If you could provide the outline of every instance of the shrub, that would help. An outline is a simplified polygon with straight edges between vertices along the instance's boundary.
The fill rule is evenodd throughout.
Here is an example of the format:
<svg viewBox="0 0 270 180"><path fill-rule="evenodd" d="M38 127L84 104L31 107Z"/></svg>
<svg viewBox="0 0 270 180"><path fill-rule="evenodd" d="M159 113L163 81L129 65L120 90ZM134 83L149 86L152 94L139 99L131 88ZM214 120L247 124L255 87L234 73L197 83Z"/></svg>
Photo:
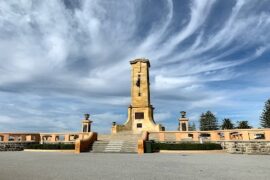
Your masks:
<svg viewBox="0 0 270 180"><path fill-rule="evenodd" d="M31 144L26 146L25 149L41 149L56 150L71 149L75 149L75 145L73 144L66 144L60 143L58 144Z"/></svg>
<svg viewBox="0 0 270 180"><path fill-rule="evenodd" d="M206 143L202 144L196 143L154 143L152 144L153 148L153 151L166 150L221 150L222 148L220 144L212 143Z"/></svg>

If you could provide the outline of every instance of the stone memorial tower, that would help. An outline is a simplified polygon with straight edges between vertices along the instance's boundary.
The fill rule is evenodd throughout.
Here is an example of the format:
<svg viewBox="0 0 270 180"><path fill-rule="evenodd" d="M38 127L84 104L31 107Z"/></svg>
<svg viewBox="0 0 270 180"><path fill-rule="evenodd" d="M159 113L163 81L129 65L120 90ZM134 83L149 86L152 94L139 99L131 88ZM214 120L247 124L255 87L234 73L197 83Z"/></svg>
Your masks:
<svg viewBox="0 0 270 180"><path fill-rule="evenodd" d="M143 131L161 131L161 125L155 123L153 117L153 111L154 109L150 102L150 90L149 73L150 63L148 59L136 59L130 62L131 66L131 104L128 109L128 119L124 125L113 125L112 132L114 133L125 130L131 131L134 133L139 133Z"/></svg>

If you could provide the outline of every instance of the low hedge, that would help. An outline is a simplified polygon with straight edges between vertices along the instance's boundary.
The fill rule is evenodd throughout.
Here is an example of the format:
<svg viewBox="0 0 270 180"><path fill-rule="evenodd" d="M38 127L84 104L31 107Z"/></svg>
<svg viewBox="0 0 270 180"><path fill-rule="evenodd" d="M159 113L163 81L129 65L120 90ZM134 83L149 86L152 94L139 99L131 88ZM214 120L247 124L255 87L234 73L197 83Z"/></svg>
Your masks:
<svg viewBox="0 0 270 180"><path fill-rule="evenodd" d="M66 150L75 149L75 144L66 144L61 143L57 144L31 144L26 146L25 149L41 149L56 150Z"/></svg>
<svg viewBox="0 0 270 180"><path fill-rule="evenodd" d="M152 145L152 149L153 151L166 150L221 150L222 148L220 144L212 143L206 143L202 144L196 143L153 143Z"/></svg>

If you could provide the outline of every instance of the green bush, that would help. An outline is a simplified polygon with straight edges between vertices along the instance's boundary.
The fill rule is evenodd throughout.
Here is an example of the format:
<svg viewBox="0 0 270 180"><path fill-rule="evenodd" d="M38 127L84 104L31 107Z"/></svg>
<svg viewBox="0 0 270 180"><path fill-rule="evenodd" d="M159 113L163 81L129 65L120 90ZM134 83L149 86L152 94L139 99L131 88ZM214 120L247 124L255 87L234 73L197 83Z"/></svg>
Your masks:
<svg viewBox="0 0 270 180"><path fill-rule="evenodd" d="M74 149L75 149L75 145L73 144L66 144L60 143L58 144L31 144L26 146L25 149L41 149L56 150Z"/></svg>
<svg viewBox="0 0 270 180"><path fill-rule="evenodd" d="M221 150L222 148L220 144L212 143L206 143L202 144L196 143L153 143L152 146L153 151L166 150Z"/></svg>

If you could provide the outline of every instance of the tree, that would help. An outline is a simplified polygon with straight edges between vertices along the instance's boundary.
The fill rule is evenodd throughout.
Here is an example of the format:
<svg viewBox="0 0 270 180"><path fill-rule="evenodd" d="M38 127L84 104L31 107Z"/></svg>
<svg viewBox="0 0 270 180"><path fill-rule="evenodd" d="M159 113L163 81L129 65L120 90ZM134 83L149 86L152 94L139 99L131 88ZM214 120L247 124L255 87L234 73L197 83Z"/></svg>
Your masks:
<svg viewBox="0 0 270 180"><path fill-rule="evenodd" d="M240 121L236 122L238 123L237 129L251 129L252 127L253 126L249 126L248 121Z"/></svg>
<svg viewBox="0 0 270 180"><path fill-rule="evenodd" d="M200 121L199 119L200 125L200 130L203 131L207 129L207 123L205 118L205 114L203 112L200 117Z"/></svg>
<svg viewBox="0 0 270 180"><path fill-rule="evenodd" d="M204 131L211 130L217 130L218 128L218 123L217 119L214 114L210 111L205 112L207 113L202 113L201 117L200 118L200 130Z"/></svg>
<svg viewBox="0 0 270 180"><path fill-rule="evenodd" d="M191 125L189 122L189 129L187 130L192 131L196 131L196 126L194 122L193 121Z"/></svg>
<svg viewBox="0 0 270 180"><path fill-rule="evenodd" d="M264 109L261 116L260 121L261 119L261 126L264 128L270 128L270 99L268 99L265 103Z"/></svg>
<svg viewBox="0 0 270 180"><path fill-rule="evenodd" d="M224 118L221 126L221 129L224 129L222 130L227 129L234 129L234 125L229 118L225 118L225 120Z"/></svg>

